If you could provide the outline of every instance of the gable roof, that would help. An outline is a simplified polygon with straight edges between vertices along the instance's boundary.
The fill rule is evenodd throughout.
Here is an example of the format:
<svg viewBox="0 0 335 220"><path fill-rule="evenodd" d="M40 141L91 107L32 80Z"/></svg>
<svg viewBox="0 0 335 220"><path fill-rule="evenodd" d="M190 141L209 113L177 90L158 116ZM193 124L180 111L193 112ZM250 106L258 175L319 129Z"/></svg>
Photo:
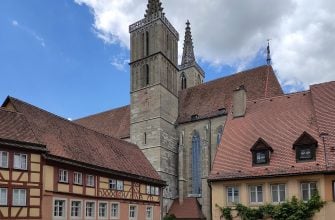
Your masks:
<svg viewBox="0 0 335 220"><path fill-rule="evenodd" d="M316 149L316 161L301 163L297 163L295 152L292 147L296 140L305 132L309 133L314 139L321 143L319 135L317 123L315 117L311 92L310 91L298 93L247 102L247 112L245 117L238 118L234 118L230 115L227 120L221 142L218 148L210 178L212 180L217 180L247 178L253 178L263 176L269 176L292 175L304 173L318 172L326 169L323 146ZM273 149L269 165L260 167L253 167L250 148L258 138L264 139Z"/></svg>
<svg viewBox="0 0 335 220"><path fill-rule="evenodd" d="M89 129L53 114L12 97L8 97L3 106L10 106L20 113L23 114L29 123L34 133L41 143L46 145L50 155L91 165L113 171L121 176L123 175L149 182L163 183L158 174L142 152L136 145L105 135Z"/></svg>
<svg viewBox="0 0 335 220"><path fill-rule="evenodd" d="M116 137L121 138L130 138L130 105L100 113L79 119L75 120L74 122L81 125L107 135Z"/></svg>
<svg viewBox="0 0 335 220"><path fill-rule="evenodd" d="M197 115L199 119L218 116L223 113L220 109L224 108L228 109L231 102L233 91L242 85L244 86L247 92L247 99L250 100L262 98L266 96L270 97L284 94L271 66L261 66L256 68L245 71L215 80L184 90L179 93L179 112L178 123L183 123L192 121L192 115Z"/></svg>
<svg viewBox="0 0 335 220"><path fill-rule="evenodd" d="M40 143L37 139L32 130L28 122L25 117L21 114L4 108L0 108L0 139L6 141L11 141L15 140L17 142L35 144L40 145Z"/></svg>

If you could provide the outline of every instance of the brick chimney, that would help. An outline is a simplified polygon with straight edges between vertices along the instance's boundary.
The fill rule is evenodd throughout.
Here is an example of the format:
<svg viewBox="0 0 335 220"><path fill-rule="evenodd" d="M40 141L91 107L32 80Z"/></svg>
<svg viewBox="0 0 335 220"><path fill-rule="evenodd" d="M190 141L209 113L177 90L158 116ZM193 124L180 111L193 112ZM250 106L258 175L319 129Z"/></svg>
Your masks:
<svg viewBox="0 0 335 220"><path fill-rule="evenodd" d="M236 118L240 117L244 117L246 112L246 103L247 97L246 90L243 84L240 87L234 90L233 95L233 107L232 109L233 117Z"/></svg>

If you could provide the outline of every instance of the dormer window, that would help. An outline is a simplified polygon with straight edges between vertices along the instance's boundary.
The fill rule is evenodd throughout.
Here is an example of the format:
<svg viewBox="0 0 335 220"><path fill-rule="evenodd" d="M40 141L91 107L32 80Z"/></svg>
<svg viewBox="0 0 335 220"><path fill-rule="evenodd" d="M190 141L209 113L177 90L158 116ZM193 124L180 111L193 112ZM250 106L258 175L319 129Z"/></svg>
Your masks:
<svg viewBox="0 0 335 220"><path fill-rule="evenodd" d="M311 135L306 132L304 132L296 141L293 145L293 148L296 152L296 159L298 162L311 161L315 161L316 157L316 149L318 145L318 143Z"/></svg>
<svg viewBox="0 0 335 220"><path fill-rule="evenodd" d="M270 160L271 153L273 153L273 151L272 147L261 138L259 138L250 150L252 153L253 166L261 165L265 165L269 164Z"/></svg>

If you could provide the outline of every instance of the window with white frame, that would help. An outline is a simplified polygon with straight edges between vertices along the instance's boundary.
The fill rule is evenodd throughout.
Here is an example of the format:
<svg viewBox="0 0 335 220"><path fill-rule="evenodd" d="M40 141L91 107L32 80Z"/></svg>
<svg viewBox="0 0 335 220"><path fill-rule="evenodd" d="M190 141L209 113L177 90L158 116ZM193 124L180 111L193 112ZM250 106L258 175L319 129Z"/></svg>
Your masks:
<svg viewBox="0 0 335 220"><path fill-rule="evenodd" d="M0 188L0 205L5 206L7 206L8 193L8 189L6 188Z"/></svg>
<svg viewBox="0 0 335 220"><path fill-rule="evenodd" d="M239 203L240 199L239 198L239 188L234 186L230 186L232 187L227 187L227 203L231 205L231 204L238 203Z"/></svg>
<svg viewBox="0 0 335 220"><path fill-rule="evenodd" d="M8 168L8 152L2 151L0 151L0 167L3 168Z"/></svg>
<svg viewBox="0 0 335 220"><path fill-rule="evenodd" d="M160 195L160 191L159 187L155 187L155 195L158 196Z"/></svg>
<svg viewBox="0 0 335 220"><path fill-rule="evenodd" d="M120 205L119 207L119 203L111 203L111 218L114 219L119 218L119 211L120 213L119 209Z"/></svg>
<svg viewBox="0 0 335 220"><path fill-rule="evenodd" d="M263 186L261 185L257 185L253 186L249 186L250 199L250 203L262 203L263 201Z"/></svg>
<svg viewBox="0 0 335 220"><path fill-rule="evenodd" d="M110 179L109 182L109 188L113 190L116 190L117 188L117 181L114 179Z"/></svg>
<svg viewBox="0 0 335 220"><path fill-rule="evenodd" d="M86 180L86 185L90 187L94 187L95 185L95 179L93 175L87 175Z"/></svg>
<svg viewBox="0 0 335 220"><path fill-rule="evenodd" d="M81 185L82 185L82 173L78 172L74 172L74 184Z"/></svg>
<svg viewBox="0 0 335 220"><path fill-rule="evenodd" d="M26 206L26 189L13 189L13 206Z"/></svg>
<svg viewBox="0 0 335 220"><path fill-rule="evenodd" d="M124 188L124 182L121 180L117 180L117 190L122 191Z"/></svg>
<svg viewBox="0 0 335 220"><path fill-rule="evenodd" d="M86 202L86 213L85 211L86 215L85 216L90 218L94 218L95 216L95 202Z"/></svg>
<svg viewBox="0 0 335 220"><path fill-rule="evenodd" d="M147 206L146 209L146 220L152 220L153 218L153 207L151 206Z"/></svg>
<svg viewBox="0 0 335 220"><path fill-rule="evenodd" d="M317 186L316 182L304 182L306 183L301 183L302 200L305 201L306 201L310 200L315 193L317 193Z"/></svg>
<svg viewBox="0 0 335 220"><path fill-rule="evenodd" d="M100 202L99 205L99 218L107 218L108 216L108 204L104 202Z"/></svg>
<svg viewBox="0 0 335 220"><path fill-rule="evenodd" d="M80 201L71 201L71 217L81 217L82 213L82 202Z"/></svg>
<svg viewBox="0 0 335 220"><path fill-rule="evenodd" d="M159 195L159 189L160 188L156 187L150 185L147 185L146 189L146 193L149 195Z"/></svg>
<svg viewBox="0 0 335 220"><path fill-rule="evenodd" d="M27 169L27 154L15 153L14 156L14 169L28 170Z"/></svg>
<svg viewBox="0 0 335 220"><path fill-rule="evenodd" d="M55 199L54 201L53 216L56 217L60 217L65 218L66 216L66 200L62 199Z"/></svg>
<svg viewBox="0 0 335 220"><path fill-rule="evenodd" d="M130 220L134 220L137 219L137 206L133 205L130 205L129 208L129 218Z"/></svg>
<svg viewBox="0 0 335 220"><path fill-rule="evenodd" d="M286 185L284 184L273 184L272 186L271 184L271 189L272 201L273 203L277 203L284 202L286 199Z"/></svg>
<svg viewBox="0 0 335 220"><path fill-rule="evenodd" d="M66 183L68 183L68 171L63 169L59 169L59 182Z"/></svg>

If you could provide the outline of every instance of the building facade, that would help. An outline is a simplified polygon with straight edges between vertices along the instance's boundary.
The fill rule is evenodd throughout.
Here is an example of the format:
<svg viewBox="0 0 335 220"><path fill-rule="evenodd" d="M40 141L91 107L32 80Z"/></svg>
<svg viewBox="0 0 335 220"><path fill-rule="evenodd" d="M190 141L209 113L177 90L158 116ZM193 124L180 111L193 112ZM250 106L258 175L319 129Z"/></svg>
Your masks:
<svg viewBox="0 0 335 220"><path fill-rule="evenodd" d="M39 219L43 220L92 219L125 219L152 220L161 218L162 189L166 185L138 147L129 143L91 130L47 112L17 99L9 97L0 109L0 219Z"/></svg>
<svg viewBox="0 0 335 220"><path fill-rule="evenodd" d="M307 91L264 99L258 99L250 101L236 99L235 105L242 101L246 107L241 116L233 114L227 119L221 143L218 149L209 181L212 188L212 207L213 219L219 220L222 213L216 205L223 207L233 207L238 203L255 208L265 204L279 204L290 199L294 196L300 200L307 201L317 192L326 204L323 209L315 215L313 219L324 220L330 220L334 218L335 202L335 176L334 149L335 143L334 122L335 116L334 112L335 104L335 82L329 82L313 86Z"/></svg>

